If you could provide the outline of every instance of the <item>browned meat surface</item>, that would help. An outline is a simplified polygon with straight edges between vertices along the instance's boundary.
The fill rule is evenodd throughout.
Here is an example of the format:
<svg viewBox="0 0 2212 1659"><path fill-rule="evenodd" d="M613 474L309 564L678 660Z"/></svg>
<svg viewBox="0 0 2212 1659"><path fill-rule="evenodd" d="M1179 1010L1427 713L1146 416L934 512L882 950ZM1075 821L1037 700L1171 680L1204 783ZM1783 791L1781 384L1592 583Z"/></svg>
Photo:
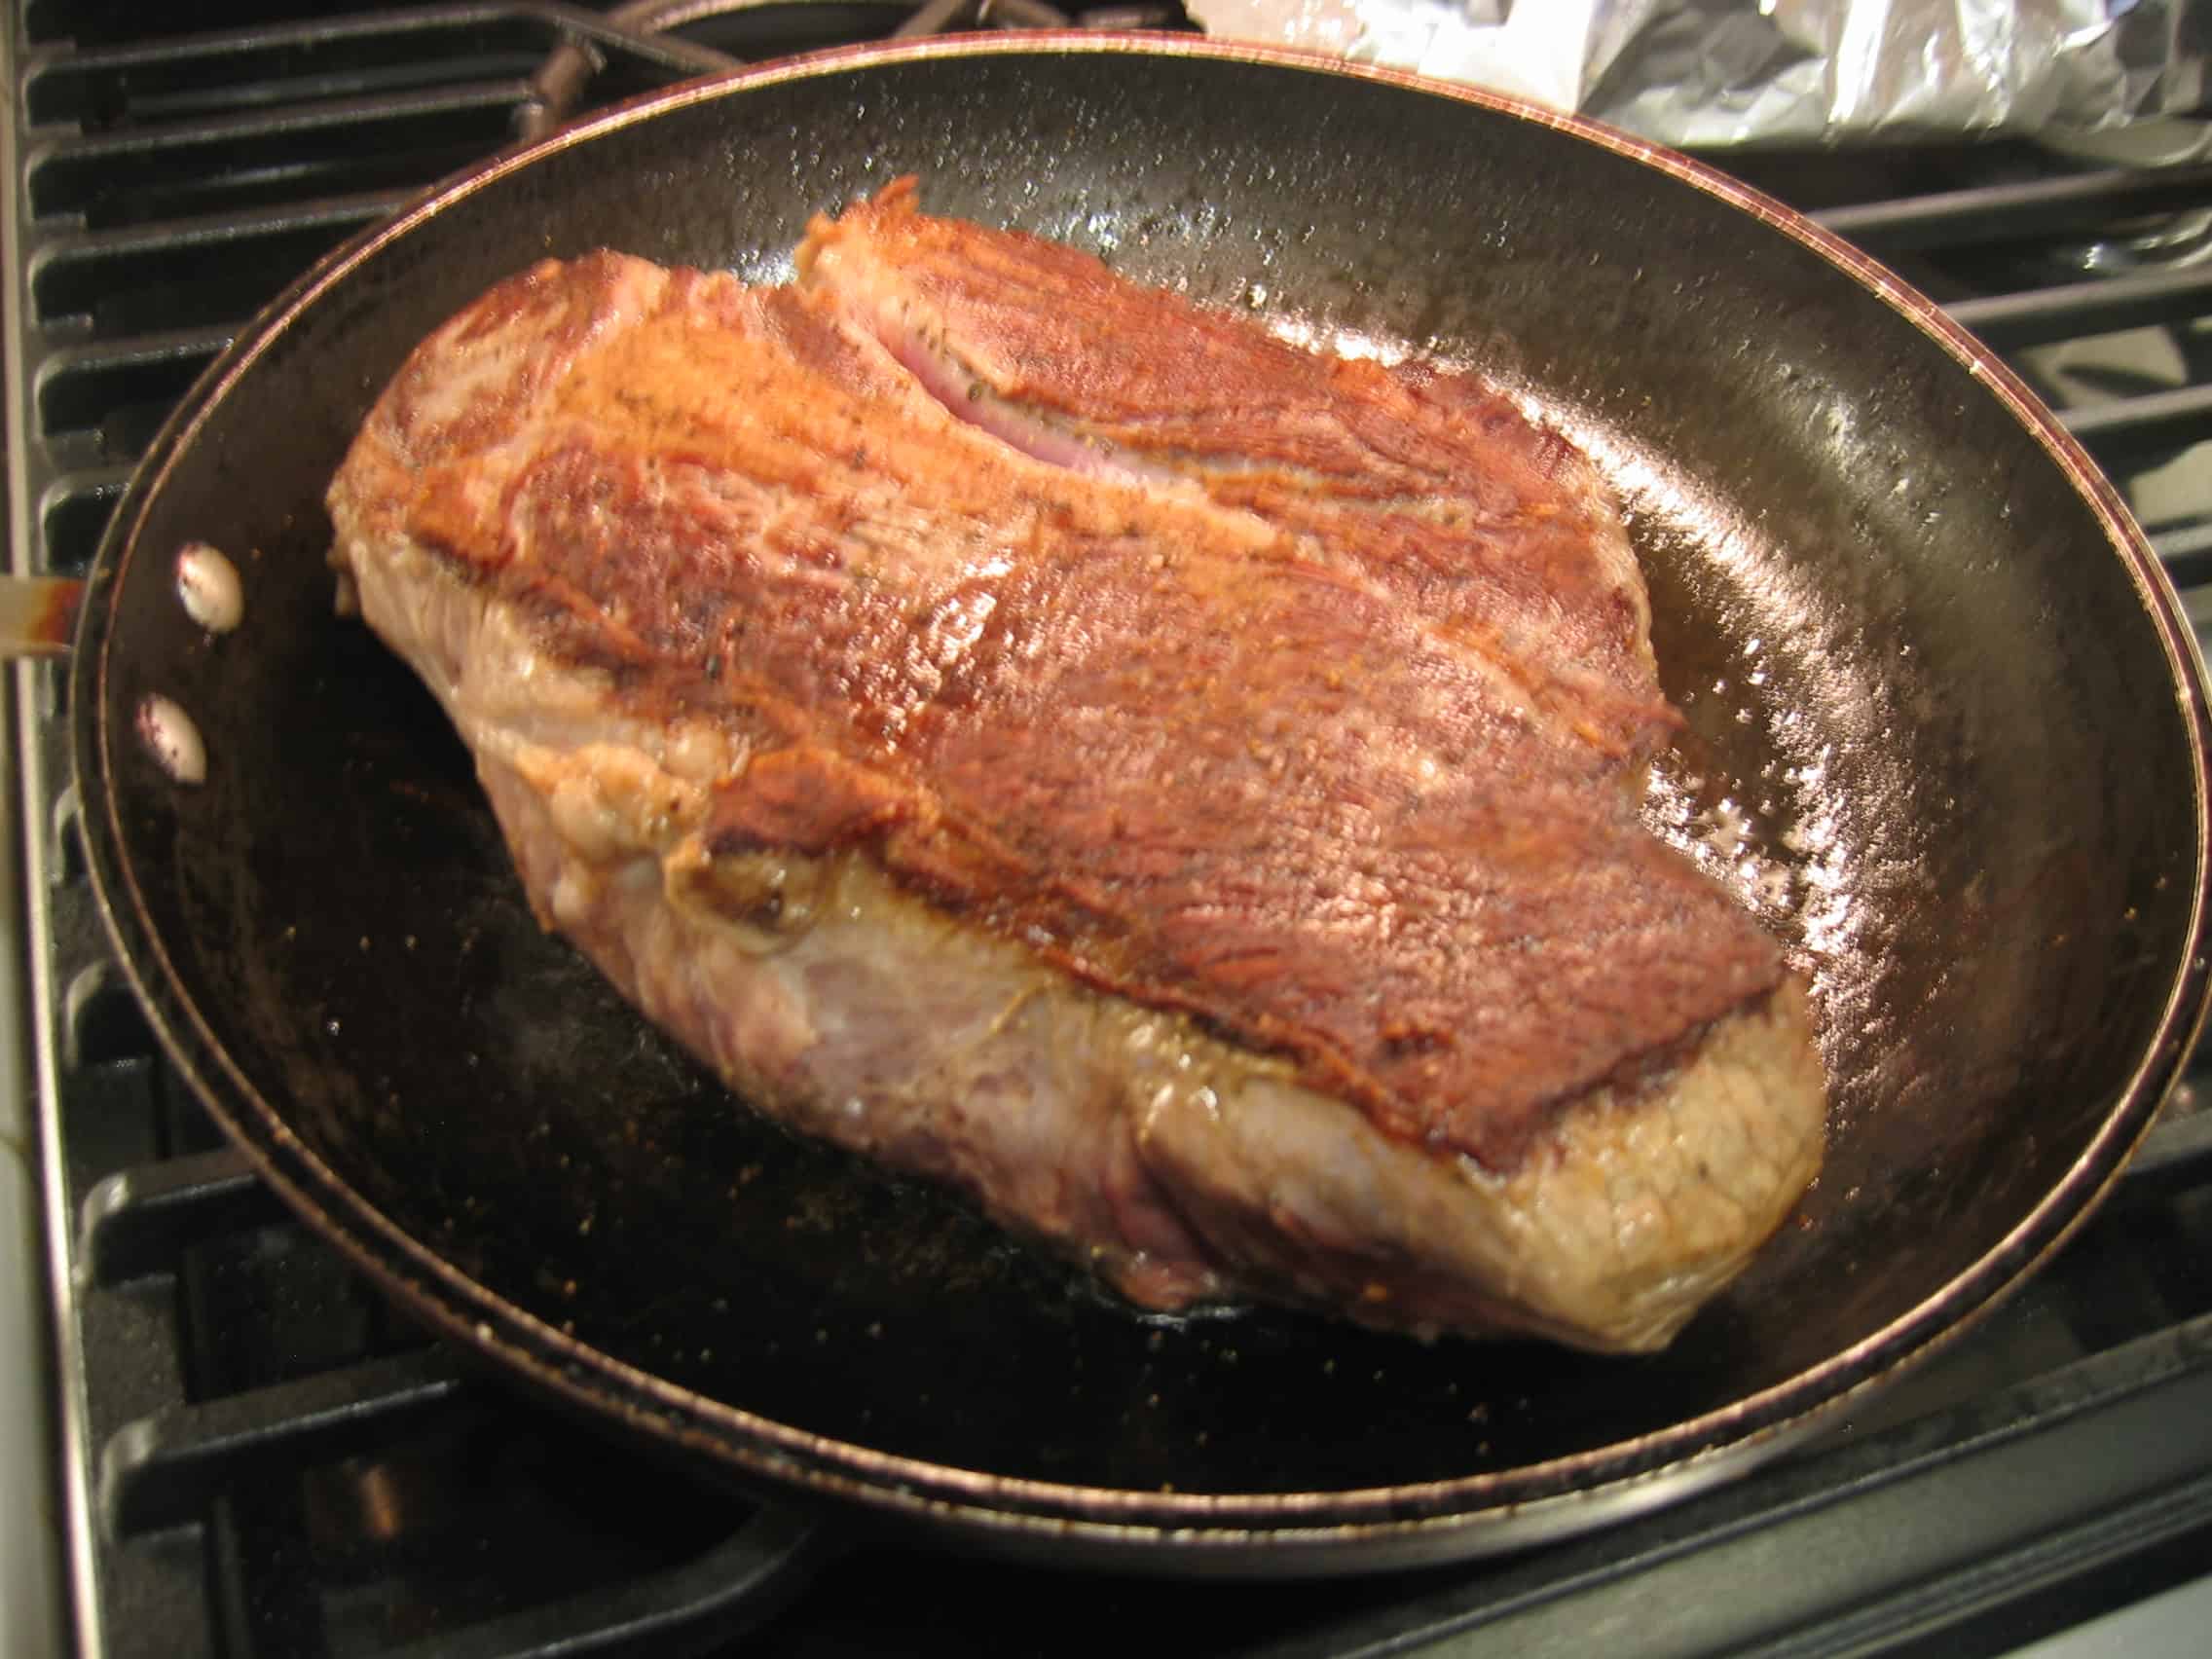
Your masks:
<svg viewBox="0 0 2212 1659"><path fill-rule="evenodd" d="M1652 670L1642 585L1603 490L1572 448L1466 378L1323 358L1110 274L1068 249L919 214L902 186L809 234L799 286L768 290L611 255L535 269L488 294L421 347L372 415L331 492L338 549L371 624L425 676L469 744L539 910L764 1111L965 1190L1153 1307L1244 1294L1321 1304L1403 1328L1529 1329L1600 1348L1662 1343L1779 1222L1817 1165L1824 1105L1800 989L1751 919L1637 822L1641 770L1676 724Z"/></svg>

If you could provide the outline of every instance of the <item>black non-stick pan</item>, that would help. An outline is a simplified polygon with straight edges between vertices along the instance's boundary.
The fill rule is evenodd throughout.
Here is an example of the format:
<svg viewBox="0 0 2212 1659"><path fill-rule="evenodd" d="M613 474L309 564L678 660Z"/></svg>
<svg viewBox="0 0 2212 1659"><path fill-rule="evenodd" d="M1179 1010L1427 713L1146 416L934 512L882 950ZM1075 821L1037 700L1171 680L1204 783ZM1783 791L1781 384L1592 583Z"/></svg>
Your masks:
<svg viewBox="0 0 2212 1659"><path fill-rule="evenodd" d="M1241 48L1069 37L864 50L763 69L628 106L462 177L313 273L221 360L158 442L116 516L90 588L72 681L80 781L96 887L154 1023L215 1112L311 1223L461 1347L693 1466L996 1546L1188 1571L1338 1570L1471 1554L1619 1516L1745 1466L1962 1327L2053 1249L2110 1182L2176 1072L2204 1003L2205 715L2200 663L2144 539L2078 449L2004 370L1883 271L1752 194L1633 140L1480 95ZM806 218L910 171L931 209L1021 226L1096 250L1122 270L1358 350L1427 350L1481 365L1586 444L1621 494L1653 589L1658 660L1691 729L1653 786L1653 820L1744 891L1813 974L1834 1098L1826 1172L1753 1269L1657 1358L1603 1360L1531 1344L1416 1343L1281 1311L1146 1319L1001 1235L959 1202L776 1131L730 1099L533 921L461 750L411 677L334 604L321 495L356 423L413 343L492 281L538 258L607 246L779 280ZM173 562L196 539L220 547L243 574L243 624L211 635L179 605ZM204 737L204 781L177 783L141 741L141 713L161 696Z"/></svg>

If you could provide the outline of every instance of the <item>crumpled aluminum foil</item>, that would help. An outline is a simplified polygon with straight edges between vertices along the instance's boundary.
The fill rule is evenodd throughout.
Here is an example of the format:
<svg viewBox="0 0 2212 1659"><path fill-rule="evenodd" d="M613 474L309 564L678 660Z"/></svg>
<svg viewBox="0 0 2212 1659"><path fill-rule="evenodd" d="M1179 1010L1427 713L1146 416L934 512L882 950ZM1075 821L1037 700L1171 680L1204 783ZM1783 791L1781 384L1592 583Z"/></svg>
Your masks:
<svg viewBox="0 0 2212 1659"><path fill-rule="evenodd" d="M1186 0L1187 11L1212 35L1300 46L1504 92L1597 118L1667 144L1689 147L1922 140L1997 132L2092 131L2191 110L2204 98L2212 0Z"/></svg>

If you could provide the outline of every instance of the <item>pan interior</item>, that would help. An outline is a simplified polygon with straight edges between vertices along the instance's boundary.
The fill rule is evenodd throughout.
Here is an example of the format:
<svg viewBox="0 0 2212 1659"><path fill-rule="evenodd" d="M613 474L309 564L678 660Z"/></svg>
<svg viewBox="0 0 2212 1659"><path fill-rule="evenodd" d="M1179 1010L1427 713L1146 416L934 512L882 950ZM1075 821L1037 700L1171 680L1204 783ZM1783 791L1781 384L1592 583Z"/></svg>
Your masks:
<svg viewBox="0 0 2212 1659"><path fill-rule="evenodd" d="M350 1210L358 1199L500 1298L612 1357L766 1419L913 1459L1053 1482L1199 1493L1328 1492L1513 1470L1670 1431L1805 1376L1949 1287L2051 1193L2132 1086L2185 956L2199 876L2191 730L2142 591L2084 498L1990 391L1906 319L1797 240L1660 170L1518 116L1373 82L1228 59L1058 54L910 59L679 102L535 159L378 245L275 335L119 514L112 608L77 686L97 700L116 844L99 854L110 889L162 950L149 988L241 1136L266 1149L296 1133L350 1192L320 1195L397 1279L420 1276ZM1814 975L1834 1091L1828 1170L1770 1251L1660 1357L1606 1361L1530 1345L1419 1344L1272 1310L1167 1322L1133 1316L946 1199L785 1135L736 1106L532 920L463 755L429 699L357 624L333 616L321 495L353 427L412 342L490 282L535 258L607 246L779 280L806 217L911 170L929 207L1065 238L1129 272L1357 349L1425 350L1481 364L1585 441L1622 494L1653 591L1659 661L1692 730L1653 785L1652 822L1746 894ZM218 640L192 627L170 592L169 559L194 537L229 550L246 577L245 625ZM139 699L158 690L195 716L210 752L204 787L173 788L130 738Z"/></svg>

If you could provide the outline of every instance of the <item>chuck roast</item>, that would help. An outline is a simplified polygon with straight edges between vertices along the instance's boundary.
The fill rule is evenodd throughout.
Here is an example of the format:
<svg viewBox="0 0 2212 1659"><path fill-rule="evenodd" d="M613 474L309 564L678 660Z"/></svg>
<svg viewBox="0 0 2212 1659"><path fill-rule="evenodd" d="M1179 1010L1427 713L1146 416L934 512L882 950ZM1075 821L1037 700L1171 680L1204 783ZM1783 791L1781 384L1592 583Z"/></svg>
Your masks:
<svg viewBox="0 0 2212 1659"><path fill-rule="evenodd" d="M378 402L330 490L336 551L369 624L424 678L468 744L536 910L757 1110L964 1192L1009 1226L1088 1266L1146 1309L1268 1298L1418 1332L1530 1332L1600 1350L1661 1346L1778 1225L1818 1167L1825 1105L1803 986L1748 913L1639 821L1644 767L1679 724L1657 686L1644 589L1618 518L1583 457L1470 376L1314 354L1043 240L922 215L905 181L808 233L795 284L764 287L610 253L539 266L492 289L421 345Z"/></svg>

